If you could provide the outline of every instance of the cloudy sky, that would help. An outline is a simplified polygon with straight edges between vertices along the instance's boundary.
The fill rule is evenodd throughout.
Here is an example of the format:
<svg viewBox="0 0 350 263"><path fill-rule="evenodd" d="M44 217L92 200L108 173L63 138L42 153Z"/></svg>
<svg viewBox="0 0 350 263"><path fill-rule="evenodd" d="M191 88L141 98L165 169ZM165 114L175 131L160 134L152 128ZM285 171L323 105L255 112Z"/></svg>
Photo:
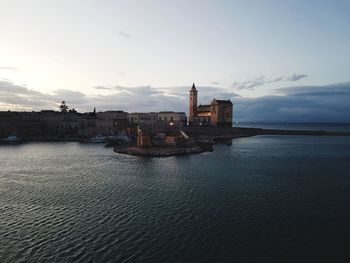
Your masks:
<svg viewBox="0 0 350 263"><path fill-rule="evenodd" d="M64 99L69 105L80 111L87 111L96 106L98 110L119 109L130 111L173 110L188 111L188 91L193 81L197 84L200 103L208 103L213 98L230 99L234 102L236 120L331 121L350 121L350 1L332 0L327 1L317 0L243 0L239 1L207 0L123 0L0 0L0 110L24 110L57 109L57 104Z"/></svg>

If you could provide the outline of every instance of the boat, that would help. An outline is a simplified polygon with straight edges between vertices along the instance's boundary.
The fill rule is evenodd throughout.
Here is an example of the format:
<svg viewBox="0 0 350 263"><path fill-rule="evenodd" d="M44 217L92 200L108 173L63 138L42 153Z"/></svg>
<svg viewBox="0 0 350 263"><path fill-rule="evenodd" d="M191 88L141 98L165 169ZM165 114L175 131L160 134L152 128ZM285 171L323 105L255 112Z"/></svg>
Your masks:
<svg viewBox="0 0 350 263"><path fill-rule="evenodd" d="M108 136L106 140L107 144L106 145L107 147L119 145L124 144L131 142L131 139L126 135L124 134L120 134L122 135L114 135Z"/></svg>
<svg viewBox="0 0 350 263"><path fill-rule="evenodd" d="M22 142L22 139L19 138L15 135L10 135L10 136L0 139L0 143L5 144L10 144L14 143L13 144Z"/></svg>
<svg viewBox="0 0 350 263"><path fill-rule="evenodd" d="M107 137L102 135L97 135L93 137L92 137L89 139L84 142L91 143L105 143L107 139Z"/></svg>
<svg viewBox="0 0 350 263"><path fill-rule="evenodd" d="M130 142L130 138L126 135L111 135L113 136L109 136L108 139L117 140L126 142Z"/></svg>

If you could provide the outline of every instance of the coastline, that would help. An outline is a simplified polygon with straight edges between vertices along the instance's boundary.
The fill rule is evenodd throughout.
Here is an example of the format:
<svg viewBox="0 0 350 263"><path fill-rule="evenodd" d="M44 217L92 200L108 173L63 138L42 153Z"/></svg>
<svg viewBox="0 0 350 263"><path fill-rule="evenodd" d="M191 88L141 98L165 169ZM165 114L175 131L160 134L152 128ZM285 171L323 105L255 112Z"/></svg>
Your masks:
<svg viewBox="0 0 350 263"><path fill-rule="evenodd" d="M253 128L224 128L202 127L193 127L187 126L182 130L195 142L188 147L176 147L172 146L164 147L139 148L134 144L119 145L113 148L115 153L146 157L167 157L172 156L196 154L204 152L213 151L213 145L221 143L232 144L233 139L263 135L271 135L318 136L350 136L350 132L343 132L325 131L321 130L317 131L305 130L292 130ZM29 138L25 138L19 142L14 143L19 144L29 142L75 142L86 143L81 140L81 138L75 137L33 137ZM0 142L0 145L8 144Z"/></svg>
<svg viewBox="0 0 350 263"><path fill-rule="evenodd" d="M263 135L308 136L350 136L350 132L338 132L318 131L296 130L279 130L273 129L251 128L222 128L200 127L187 127L183 130L195 141L196 146L176 148L177 147L162 147L140 148L135 145L123 145L115 147L114 150L116 153L136 156L149 157L167 157L171 156L195 154L204 152L213 151L213 145L223 143L230 145L233 139Z"/></svg>
<svg viewBox="0 0 350 263"><path fill-rule="evenodd" d="M118 153L119 154L124 154L136 156L149 157L168 157L172 156L185 155L196 154L204 152L205 150L200 147L196 146L192 147L183 147L179 148L171 147L159 147L145 148L145 149L137 147L136 145L132 145L134 146L116 147L114 148L114 152Z"/></svg>

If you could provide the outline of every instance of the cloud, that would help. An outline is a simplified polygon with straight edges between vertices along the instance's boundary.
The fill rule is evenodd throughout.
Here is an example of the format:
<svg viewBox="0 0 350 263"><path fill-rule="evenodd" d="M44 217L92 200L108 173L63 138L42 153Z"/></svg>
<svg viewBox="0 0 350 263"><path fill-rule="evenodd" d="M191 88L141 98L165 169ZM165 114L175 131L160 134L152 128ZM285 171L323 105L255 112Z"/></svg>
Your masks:
<svg viewBox="0 0 350 263"><path fill-rule="evenodd" d="M75 105L83 104L89 101L90 98L88 97L83 93L78 91L73 91L64 89L60 89L55 91L54 91L51 97L51 99L54 99L59 101L63 100L68 101L71 105L73 107Z"/></svg>
<svg viewBox="0 0 350 263"><path fill-rule="evenodd" d="M18 68L14 67L2 66L1 68L0 66L0 71L2 69L3 70L16 71L20 70Z"/></svg>
<svg viewBox="0 0 350 263"><path fill-rule="evenodd" d="M220 85L220 83L215 81L214 81L212 82L211 83L211 84L216 85Z"/></svg>
<svg viewBox="0 0 350 263"><path fill-rule="evenodd" d="M236 89L237 90L255 90L257 87L262 86L268 84L280 82L284 81L287 82L295 82L303 78L305 78L309 75L303 74L298 74L294 73L294 74L288 77L286 77L282 76L273 78L266 76L261 76L253 78L243 81L237 81L232 84L232 88Z"/></svg>
<svg viewBox="0 0 350 263"><path fill-rule="evenodd" d="M259 97L260 98L235 98L233 101L234 105L235 119L241 121L278 121L301 122L305 121L322 122L350 122L350 103L350 82L321 86L297 86L280 89L278 91L279 95Z"/></svg>
<svg viewBox="0 0 350 263"><path fill-rule="evenodd" d="M172 87L163 87L141 86L134 87L116 86L105 87L100 85L94 89L101 90L106 89L110 91L108 94L88 95L78 91L72 91L63 89L57 90L52 93L48 94L26 88L8 81L0 81L0 110L30 110L57 109L57 104L63 100L67 102L68 106L82 112L90 111L95 107L99 110L124 110L130 112L143 112L169 110L180 111L187 111L190 86ZM224 90L214 87L199 87L199 101L206 104L211 102L214 97L224 99L239 97L240 96L228 90Z"/></svg>
<svg viewBox="0 0 350 263"><path fill-rule="evenodd" d="M293 86L276 90L276 95L256 98L247 98L241 97L232 91L209 86L197 86L199 104L209 104L213 98L222 99L231 99L234 105L234 119L240 121L283 121L287 122L300 121L335 122L350 122L350 82L321 86ZM77 91L61 89L48 94L26 88L8 81L0 81L0 110L27 110L58 109L58 104L64 99L70 108L74 108L81 112L92 111L95 106L98 111L111 110L124 110L130 112L145 112L166 110L183 111L188 112L188 93L191 86L165 87L139 86L135 87L112 86L108 94L90 95Z"/></svg>
<svg viewBox="0 0 350 263"><path fill-rule="evenodd" d="M0 104L4 106L3 110L11 109L26 110L32 110L42 108L52 108L53 102L50 95L45 95L38 91L32 90L20 85L17 85L9 81L0 81Z"/></svg>
<svg viewBox="0 0 350 263"><path fill-rule="evenodd" d="M40 92L33 90L27 89L29 88L24 87L24 85L17 85L7 80L3 80L1 81L0 82L0 94L7 94L5 93L12 94L16 94L36 96L40 95Z"/></svg>
<svg viewBox="0 0 350 263"><path fill-rule="evenodd" d="M259 77L258 77L241 82L234 82L232 86L234 89L241 90L253 90L257 87L261 86L267 83L271 83L271 81L267 80L265 76L261 76Z"/></svg>
<svg viewBox="0 0 350 263"><path fill-rule="evenodd" d="M293 75L287 78L288 81L292 81L294 82L299 80L303 78L305 78L309 75L303 74L298 74L294 73Z"/></svg>
<svg viewBox="0 0 350 263"><path fill-rule="evenodd" d="M96 86L95 88L94 86L94 89L101 90L113 90L113 88L109 87L100 86Z"/></svg>
<svg viewBox="0 0 350 263"><path fill-rule="evenodd" d="M131 39L132 37L133 36L129 33L122 31L120 31L119 33L119 37L120 36L126 39Z"/></svg>
<svg viewBox="0 0 350 263"><path fill-rule="evenodd" d="M269 83L278 82L284 80L284 77L278 77L274 79Z"/></svg>

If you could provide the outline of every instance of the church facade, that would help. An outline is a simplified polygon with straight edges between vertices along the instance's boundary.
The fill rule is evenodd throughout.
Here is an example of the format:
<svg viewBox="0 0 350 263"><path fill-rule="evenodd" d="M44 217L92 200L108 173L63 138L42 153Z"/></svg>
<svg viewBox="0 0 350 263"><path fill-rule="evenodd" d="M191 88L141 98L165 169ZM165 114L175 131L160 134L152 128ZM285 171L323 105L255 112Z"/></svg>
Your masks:
<svg viewBox="0 0 350 263"><path fill-rule="evenodd" d="M218 100L214 98L210 104L206 105L198 105L198 92L196 88L194 82L190 91L189 112L189 126L201 126L222 127L231 128L233 120L233 103L229 100Z"/></svg>

